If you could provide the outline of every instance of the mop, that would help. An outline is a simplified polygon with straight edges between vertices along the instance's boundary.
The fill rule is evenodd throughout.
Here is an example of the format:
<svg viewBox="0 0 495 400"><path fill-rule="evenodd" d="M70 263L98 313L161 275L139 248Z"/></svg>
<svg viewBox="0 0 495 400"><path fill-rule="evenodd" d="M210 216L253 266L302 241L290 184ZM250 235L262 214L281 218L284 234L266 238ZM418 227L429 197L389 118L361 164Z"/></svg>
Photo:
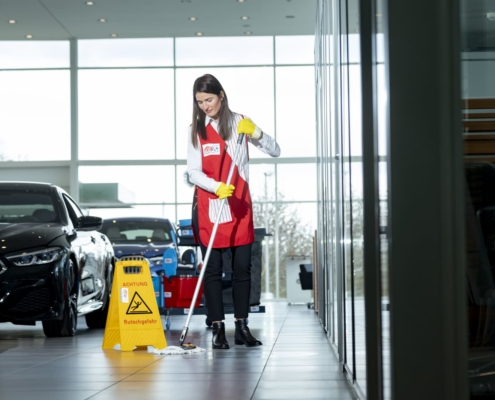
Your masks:
<svg viewBox="0 0 495 400"><path fill-rule="evenodd" d="M186 355L204 352L207 351L203 348L198 347L192 344L186 344L179 346L169 346L163 349L148 348L148 351L154 354L159 355Z"/></svg>
<svg viewBox="0 0 495 400"><path fill-rule="evenodd" d="M193 312L207 265L218 227L221 215L225 204L228 200L225 197L221 202L220 208L213 228L199 277L195 289L185 324L181 333L179 346L169 346L163 349L153 349L148 351L158 355L185 355L199 353L206 350L189 343L183 344L187 335L189 325ZM227 178L226 184L227 188L230 184L236 163L237 156L244 136L244 134L239 134L237 144Z"/></svg>

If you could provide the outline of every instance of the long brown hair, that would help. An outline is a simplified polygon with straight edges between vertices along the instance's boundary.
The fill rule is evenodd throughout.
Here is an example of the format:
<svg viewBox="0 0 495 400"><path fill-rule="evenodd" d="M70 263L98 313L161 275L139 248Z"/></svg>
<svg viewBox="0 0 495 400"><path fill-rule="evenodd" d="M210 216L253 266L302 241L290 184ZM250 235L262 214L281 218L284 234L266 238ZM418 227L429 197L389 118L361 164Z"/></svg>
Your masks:
<svg viewBox="0 0 495 400"><path fill-rule="evenodd" d="M191 139L194 146L196 148L198 144L198 140L197 135L199 134L203 140L207 138L205 124L206 114L200 108L197 103L196 96L198 92L214 94L223 99L218 115L219 119L219 134L223 140L229 140L231 133L231 125L233 118L233 114L229 108L228 103L228 99L224 89L216 77L209 74L205 74L195 80L193 87L193 110L191 135Z"/></svg>

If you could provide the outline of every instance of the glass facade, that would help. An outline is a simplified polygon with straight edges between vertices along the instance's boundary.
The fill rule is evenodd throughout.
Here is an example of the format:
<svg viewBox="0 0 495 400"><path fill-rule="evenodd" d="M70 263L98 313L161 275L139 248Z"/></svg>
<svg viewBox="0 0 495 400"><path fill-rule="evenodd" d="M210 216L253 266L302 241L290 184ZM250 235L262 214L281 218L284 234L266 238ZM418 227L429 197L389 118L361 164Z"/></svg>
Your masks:
<svg viewBox="0 0 495 400"><path fill-rule="evenodd" d="M120 160L175 159L174 102L174 75L172 69L83 69L79 71L79 99L79 160Z"/></svg>
<svg viewBox="0 0 495 400"><path fill-rule="evenodd" d="M317 27L316 58L318 120L318 165L320 189L318 202L320 243L319 255L323 261L322 270L327 289L319 307L327 307L323 320L350 380L356 383L356 388L364 394L366 390L366 325L364 305L365 299L364 281L363 226L364 221L363 194L362 109L359 19L357 15L358 1L351 0L334 2L320 1L321 25Z"/></svg>
<svg viewBox="0 0 495 400"><path fill-rule="evenodd" d="M316 226L316 164L313 36L254 36L250 37L222 37L11 42L0 42L0 53L9 55L0 59L0 159L14 169L36 164L37 168L60 166L60 175L67 177L62 183L90 214L104 217L140 215L166 217L173 221L191 218L192 189L185 179L187 131L192 115L192 86L195 79L206 73L214 74L225 88L231 109L249 117L265 131L276 138L283 150L280 158L271 158L251 147L250 152L251 166L250 181L251 193L257 212L255 216L256 227L264 227L274 236L264 242L263 263L270 271L268 279L262 278L262 291L283 299L286 293L285 260L286 255L312 255L312 239ZM109 187L116 188L112 197L107 192ZM233 48L242 48L242 58Z"/></svg>
<svg viewBox="0 0 495 400"><path fill-rule="evenodd" d="M495 290L494 270L495 264L494 252L495 168L495 81L493 73L495 66L495 55L493 44L493 33L495 17L495 10L487 3L474 4L464 0L460 0L461 22L462 134L464 147L465 209L466 262L465 269L467 281L468 351L468 370L470 399L495 398L495 327L493 318L495 310L494 294Z"/></svg>
<svg viewBox="0 0 495 400"><path fill-rule="evenodd" d="M494 12L485 4L453 0L442 3L397 1L319 0L315 44L315 73L317 129L318 241L318 314L346 374L360 398L377 399L487 399L493 397L493 349L491 247L493 225L490 182L495 154L491 141L495 131L492 69ZM463 130L464 164L460 135ZM426 18L418 9L429 10Z"/></svg>
<svg viewBox="0 0 495 400"><path fill-rule="evenodd" d="M0 160L7 161L48 160L70 160L70 72L66 69L57 69L55 70L0 70L0 84L2 88L0 92Z"/></svg>

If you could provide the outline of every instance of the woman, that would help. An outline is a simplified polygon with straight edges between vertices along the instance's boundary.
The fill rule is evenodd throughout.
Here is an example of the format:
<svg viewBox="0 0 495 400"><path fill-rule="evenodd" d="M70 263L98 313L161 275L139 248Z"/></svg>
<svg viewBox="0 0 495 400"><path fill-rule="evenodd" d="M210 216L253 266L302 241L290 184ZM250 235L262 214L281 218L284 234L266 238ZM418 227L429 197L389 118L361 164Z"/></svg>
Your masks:
<svg viewBox="0 0 495 400"><path fill-rule="evenodd" d="M195 186L192 217L195 237L199 243L204 258L221 201L227 197L229 203L224 206L204 276L204 290L208 312L208 317L212 322L213 334L212 341L214 349L228 349L229 345L225 337L224 312L222 296L222 257L226 252L231 251L233 274L232 289L235 323L235 344L243 344L249 347L263 344L252 336L246 322L248 316L251 281L250 271L251 265L251 248L254 238L252 207L249 188L248 142L265 153L277 158L280 154L280 149L275 140L265 133L249 119L242 115L234 113L229 109L227 96L221 84L214 76L207 74L197 78L193 86L193 122L188 133L188 156L187 163L189 179ZM230 186L225 185L237 144L238 134L246 134L246 139L240 145Z"/></svg>

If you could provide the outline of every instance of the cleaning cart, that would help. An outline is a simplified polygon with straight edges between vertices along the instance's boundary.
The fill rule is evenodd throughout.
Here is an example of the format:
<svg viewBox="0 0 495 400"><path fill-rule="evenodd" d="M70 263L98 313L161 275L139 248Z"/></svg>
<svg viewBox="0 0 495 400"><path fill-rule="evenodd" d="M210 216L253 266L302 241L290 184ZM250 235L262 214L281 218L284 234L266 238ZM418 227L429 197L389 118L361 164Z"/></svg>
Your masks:
<svg viewBox="0 0 495 400"><path fill-rule="evenodd" d="M165 324L167 330L171 325L171 316L176 315L187 315L192 301L194 291L198 281L198 260L199 246L195 243L192 231L191 220L180 220L177 229L177 247L186 249L181 252L181 256L170 269L172 272L160 277L163 295L163 303L160 309L160 314L165 315ZM195 304L195 314L206 315L206 309L203 299L203 291L201 286L199 295ZM166 259L164 255L163 265L174 261Z"/></svg>
<svg viewBox="0 0 495 400"><path fill-rule="evenodd" d="M195 241L192 231L192 223L191 219L180 220L177 229L177 245L181 248L185 249L177 263L176 274L172 276L164 276L160 277L162 284L163 302L160 308L160 314L165 315L165 323L166 329L170 328L172 322L170 317L174 315L188 315L201 266L201 252L199 246ZM255 229L255 240L252 253L252 281L250 299L250 313L265 313L265 306L260 305L261 281L261 241L266 234L264 229ZM224 270L222 279L224 307L225 314L234 314L232 295L232 268L228 255L224 260ZM207 308L203 295L203 284L202 284L196 301L194 311L194 315L207 315ZM206 316L205 323L210 328L211 322Z"/></svg>

